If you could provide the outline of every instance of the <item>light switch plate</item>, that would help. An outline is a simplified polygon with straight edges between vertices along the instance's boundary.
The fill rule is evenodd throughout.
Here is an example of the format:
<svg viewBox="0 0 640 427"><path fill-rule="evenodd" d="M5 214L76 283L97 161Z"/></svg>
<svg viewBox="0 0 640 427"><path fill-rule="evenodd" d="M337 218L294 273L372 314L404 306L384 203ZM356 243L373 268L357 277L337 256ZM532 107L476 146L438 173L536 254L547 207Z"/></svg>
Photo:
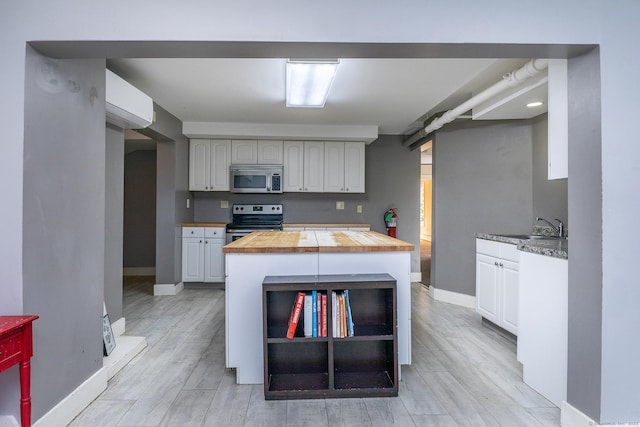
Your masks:
<svg viewBox="0 0 640 427"><path fill-rule="evenodd" d="M339 210L344 210L344 201L336 201L336 209Z"/></svg>
<svg viewBox="0 0 640 427"><path fill-rule="evenodd" d="M220 205L221 208L228 208L229 206L228 201L224 200L221 200Z"/></svg>
<svg viewBox="0 0 640 427"><path fill-rule="evenodd" d="M357 205L356 212L359 214L363 213L362 212L362 205Z"/></svg>

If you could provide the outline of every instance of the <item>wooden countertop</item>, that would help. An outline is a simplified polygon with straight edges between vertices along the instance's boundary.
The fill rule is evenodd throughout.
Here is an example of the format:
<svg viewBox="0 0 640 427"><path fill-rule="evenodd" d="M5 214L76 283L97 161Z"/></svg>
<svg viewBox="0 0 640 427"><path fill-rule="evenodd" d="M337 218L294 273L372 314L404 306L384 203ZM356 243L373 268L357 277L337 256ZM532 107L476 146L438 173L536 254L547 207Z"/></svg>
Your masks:
<svg viewBox="0 0 640 427"><path fill-rule="evenodd" d="M195 222L193 223L182 223L182 227L226 227L227 223L223 223L205 222Z"/></svg>
<svg viewBox="0 0 640 427"><path fill-rule="evenodd" d="M262 231L254 232L223 247L223 253L290 253L323 252L329 253L342 252L348 253L369 252L383 252L414 251L414 245L382 234L374 231Z"/></svg>
<svg viewBox="0 0 640 427"><path fill-rule="evenodd" d="M295 227L352 227L370 227L370 224L358 223L284 223L282 228Z"/></svg>

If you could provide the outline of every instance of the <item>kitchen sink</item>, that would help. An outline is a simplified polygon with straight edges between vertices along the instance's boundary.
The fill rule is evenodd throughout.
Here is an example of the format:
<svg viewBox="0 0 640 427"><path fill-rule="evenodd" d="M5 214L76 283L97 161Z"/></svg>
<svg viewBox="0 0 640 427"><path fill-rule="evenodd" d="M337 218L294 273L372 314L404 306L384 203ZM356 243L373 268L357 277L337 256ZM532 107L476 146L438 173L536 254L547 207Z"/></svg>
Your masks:
<svg viewBox="0 0 640 427"><path fill-rule="evenodd" d="M500 234L500 236L524 240L558 240L563 238L556 236L529 235L519 234L518 234Z"/></svg>

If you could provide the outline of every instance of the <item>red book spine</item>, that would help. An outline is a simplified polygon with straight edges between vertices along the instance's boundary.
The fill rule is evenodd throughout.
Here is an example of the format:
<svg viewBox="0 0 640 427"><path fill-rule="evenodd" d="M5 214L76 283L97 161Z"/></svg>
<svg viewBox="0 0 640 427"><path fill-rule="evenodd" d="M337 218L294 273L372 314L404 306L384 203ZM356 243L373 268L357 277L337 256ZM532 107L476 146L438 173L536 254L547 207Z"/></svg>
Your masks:
<svg viewBox="0 0 640 427"><path fill-rule="evenodd" d="M322 298L322 337L326 337L327 335L327 295L323 293Z"/></svg>
<svg viewBox="0 0 640 427"><path fill-rule="evenodd" d="M293 307L288 325L287 338L291 339L294 337L297 326L301 315L305 294L299 291Z"/></svg>

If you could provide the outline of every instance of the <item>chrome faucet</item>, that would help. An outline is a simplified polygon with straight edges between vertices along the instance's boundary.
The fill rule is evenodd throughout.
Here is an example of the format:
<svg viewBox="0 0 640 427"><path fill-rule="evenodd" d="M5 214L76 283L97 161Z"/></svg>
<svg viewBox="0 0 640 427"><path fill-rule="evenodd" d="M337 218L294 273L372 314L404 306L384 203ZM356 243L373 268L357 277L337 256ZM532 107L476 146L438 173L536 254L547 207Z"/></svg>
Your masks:
<svg viewBox="0 0 640 427"><path fill-rule="evenodd" d="M555 219L558 223L557 227L551 223L551 222L546 219L541 217L537 217L536 220L545 222L547 224L554 230L558 237L563 238L565 234L565 227L564 223L560 220L559 219Z"/></svg>

